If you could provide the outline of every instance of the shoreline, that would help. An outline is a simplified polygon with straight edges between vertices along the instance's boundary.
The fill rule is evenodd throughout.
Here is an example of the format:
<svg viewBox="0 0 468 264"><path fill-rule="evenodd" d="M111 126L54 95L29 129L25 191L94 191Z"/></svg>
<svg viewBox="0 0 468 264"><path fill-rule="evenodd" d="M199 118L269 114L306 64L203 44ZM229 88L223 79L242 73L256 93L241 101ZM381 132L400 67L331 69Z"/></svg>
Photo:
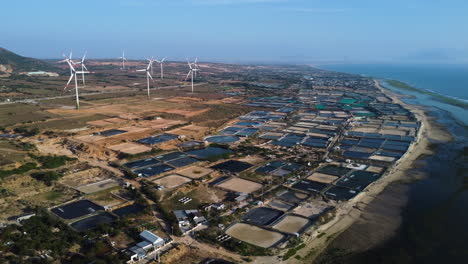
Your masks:
<svg viewBox="0 0 468 264"><path fill-rule="evenodd" d="M430 96L435 100L451 105L459 107L463 109L468 109L468 103L462 99L453 97L422 89L414 87L404 82L396 80L390 79L384 79L385 82L389 85L399 89L415 92L426 95Z"/></svg>
<svg viewBox="0 0 468 264"><path fill-rule="evenodd" d="M399 98L403 96L381 86L378 80L374 79L376 87L392 99L393 102L400 104L414 114L416 118L421 124L416 141L412 143L405 155L389 168L389 169L379 180L375 182L353 199L337 206L336 215L328 222L318 227L303 234L303 242L306 246L296 253L302 257L299 259L291 258L284 262L272 257L257 257L254 263L291 263L295 264L304 263L312 263L320 254L324 252L336 237L355 223L364 212L365 208L369 204L391 183L405 178L405 172L413 167L414 163L422 155L429 155L433 152L429 149L432 140L443 142L447 142L453 140L452 136L446 131L434 123L420 106L407 104Z"/></svg>

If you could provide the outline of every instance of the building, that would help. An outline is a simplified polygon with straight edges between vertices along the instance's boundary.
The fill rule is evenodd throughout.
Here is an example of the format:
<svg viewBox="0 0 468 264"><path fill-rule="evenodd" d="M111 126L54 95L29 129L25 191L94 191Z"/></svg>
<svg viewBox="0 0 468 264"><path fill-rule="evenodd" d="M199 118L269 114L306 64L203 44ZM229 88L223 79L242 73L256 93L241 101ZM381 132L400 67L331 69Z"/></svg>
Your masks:
<svg viewBox="0 0 468 264"><path fill-rule="evenodd" d="M158 250L165 245L165 240L162 238L147 230L145 230L139 234L142 241L131 247L127 250L127 254L129 257L128 263L132 263L137 262L142 260L146 257L148 252L153 252Z"/></svg>

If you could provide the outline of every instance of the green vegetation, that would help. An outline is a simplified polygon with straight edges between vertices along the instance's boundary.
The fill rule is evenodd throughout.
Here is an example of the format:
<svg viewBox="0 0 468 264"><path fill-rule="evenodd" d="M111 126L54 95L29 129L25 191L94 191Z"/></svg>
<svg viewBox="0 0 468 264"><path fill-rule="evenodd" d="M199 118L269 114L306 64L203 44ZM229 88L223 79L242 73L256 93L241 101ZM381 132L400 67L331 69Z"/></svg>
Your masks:
<svg viewBox="0 0 468 264"><path fill-rule="evenodd" d="M463 102L449 97L432 92L426 90L413 87L403 82L402 82L395 80L386 80L385 82L394 87L406 90L428 95L435 98L437 100L441 102L460 107L466 109L468 109L468 103Z"/></svg>
<svg viewBox="0 0 468 264"><path fill-rule="evenodd" d="M54 182L61 178L63 175L60 174L54 171L48 171L44 172L40 172L32 173L31 176L37 180L42 181L48 186L51 186L53 182Z"/></svg>
<svg viewBox="0 0 468 264"><path fill-rule="evenodd" d="M9 251L19 256L33 256L37 255L36 251L43 250L50 250L50 255L57 258L66 255L70 247L81 239L79 235L62 222L48 215L45 210L39 212L37 215L29 219L23 221L23 225L20 226L14 225L7 226L0 235L1 241L10 242L14 242L9 244L7 243L2 243L0 247L0 251ZM14 263L17 261L13 261L9 263ZM21 260L16 263L22 262ZM55 229L59 231L54 231Z"/></svg>
<svg viewBox="0 0 468 264"><path fill-rule="evenodd" d="M303 244L301 244L294 248L289 249L285 254L284 256L283 254L282 260L284 261L295 255L296 255L297 251L298 251L306 246L306 245L302 243Z"/></svg>
<svg viewBox="0 0 468 264"><path fill-rule="evenodd" d="M31 157L41 163L42 167L43 168L48 169L52 169L60 167L66 164L67 161L73 161L77 159L73 158L70 158L66 156L38 156L31 154Z"/></svg>
<svg viewBox="0 0 468 264"><path fill-rule="evenodd" d="M35 128L29 129L25 127L16 127L18 128L14 128L14 132L18 134L20 134L27 137L34 136L38 134L40 132L38 128Z"/></svg>
<svg viewBox="0 0 468 264"><path fill-rule="evenodd" d="M27 172L33 169L36 169L37 167L36 163L27 163L15 169L9 170L0 170L0 178L1 178L16 174L22 174Z"/></svg>
<svg viewBox="0 0 468 264"><path fill-rule="evenodd" d="M175 236L181 236L182 234L178 226L178 222L175 216L171 210L165 206L161 204L160 200L160 196L158 192L153 188L155 187L149 184L145 184L141 188L142 193L146 195L147 198L151 200L155 203L154 206L156 207L157 211L161 213L163 219L169 223L173 232Z"/></svg>

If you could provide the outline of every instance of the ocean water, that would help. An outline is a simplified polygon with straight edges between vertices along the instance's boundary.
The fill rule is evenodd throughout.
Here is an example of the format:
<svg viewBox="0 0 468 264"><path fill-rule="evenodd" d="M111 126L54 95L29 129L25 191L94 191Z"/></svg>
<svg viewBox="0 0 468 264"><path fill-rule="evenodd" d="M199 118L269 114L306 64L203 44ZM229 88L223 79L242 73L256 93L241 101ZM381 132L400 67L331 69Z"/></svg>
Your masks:
<svg viewBox="0 0 468 264"><path fill-rule="evenodd" d="M468 65L462 64L455 64L457 65L447 64L436 65L416 64L337 64L335 65L320 65L318 67L323 69L369 76L386 79L393 79L405 82L416 88L426 89L437 93L461 99L468 102Z"/></svg>
<svg viewBox="0 0 468 264"><path fill-rule="evenodd" d="M380 80L387 79L392 79L404 82L414 87L427 90L463 101L468 103L468 65L413 65L404 64L400 65L396 64L339 64L333 65L320 65L316 67L323 69L373 77ZM455 106L442 103L424 94L424 101L429 105L446 111L459 121L467 125L468 123L468 110ZM414 95L414 93L392 87L381 81L387 87L402 93Z"/></svg>

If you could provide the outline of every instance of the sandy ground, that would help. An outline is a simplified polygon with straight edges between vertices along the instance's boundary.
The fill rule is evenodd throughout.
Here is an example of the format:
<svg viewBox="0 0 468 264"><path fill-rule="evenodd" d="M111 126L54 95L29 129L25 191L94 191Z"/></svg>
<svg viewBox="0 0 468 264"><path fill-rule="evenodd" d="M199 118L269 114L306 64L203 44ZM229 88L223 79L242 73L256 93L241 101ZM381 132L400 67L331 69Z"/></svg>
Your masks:
<svg viewBox="0 0 468 264"><path fill-rule="evenodd" d="M261 188L262 186L261 184L239 178L231 178L215 186L217 186L217 187L236 192L249 193L251 193Z"/></svg>
<svg viewBox="0 0 468 264"><path fill-rule="evenodd" d="M282 220L273 226L272 227L272 228L283 232L292 233L297 233L301 231L310 221L308 219L292 215L286 215Z"/></svg>
<svg viewBox="0 0 468 264"><path fill-rule="evenodd" d="M192 166L185 169L178 171L177 173L183 176L185 176L194 179L198 179L202 177L206 176L212 173L213 171L213 170L208 168L197 166Z"/></svg>
<svg viewBox="0 0 468 264"><path fill-rule="evenodd" d="M84 185L77 187L76 189L86 194L89 194L105 190L111 188L119 186L119 184L116 180L112 179L107 179L102 181L101 181Z"/></svg>
<svg viewBox="0 0 468 264"><path fill-rule="evenodd" d="M255 226L243 223L236 223L227 230L225 233L235 238L246 242L255 245L265 248L271 247L278 242L285 236L280 233L265 230Z"/></svg>
<svg viewBox="0 0 468 264"><path fill-rule="evenodd" d="M120 152L130 154L136 154L146 152L151 150L151 148L140 144L134 143L123 143L119 144L108 147L109 149Z"/></svg>
<svg viewBox="0 0 468 264"><path fill-rule="evenodd" d="M174 174L172 174L159 179L154 180L153 182L159 185L161 185L167 188L174 188L186 183L190 182L191 180L188 178Z"/></svg>
<svg viewBox="0 0 468 264"><path fill-rule="evenodd" d="M331 183L337 179L339 177L335 176L321 173L315 172L317 173L314 173L308 177L306 178L309 180L310 180L323 183Z"/></svg>
<svg viewBox="0 0 468 264"><path fill-rule="evenodd" d="M345 230L355 222L361 216L363 208L379 195L390 182L403 178L407 170L412 168L413 164L420 155L430 154L429 146L430 142L429 139L440 141L450 141L452 136L430 123L427 116L422 109L416 106L405 104L399 99L399 95L393 93L383 88L375 80L376 86L389 96L393 101L402 105L414 113L416 117L422 124L417 136L417 141L411 145L406 154L399 160L378 180L372 184L364 191L348 202L339 204L336 215L332 220L325 224L307 232L309 235L303 236L306 247L299 251L297 255L308 256L304 259L298 260L294 258L290 258L287 262L281 262L275 257L259 257L255 259L253 263L312 263L314 259L318 256L337 235ZM317 236L325 232L325 235ZM313 252L315 254L307 254Z"/></svg>

